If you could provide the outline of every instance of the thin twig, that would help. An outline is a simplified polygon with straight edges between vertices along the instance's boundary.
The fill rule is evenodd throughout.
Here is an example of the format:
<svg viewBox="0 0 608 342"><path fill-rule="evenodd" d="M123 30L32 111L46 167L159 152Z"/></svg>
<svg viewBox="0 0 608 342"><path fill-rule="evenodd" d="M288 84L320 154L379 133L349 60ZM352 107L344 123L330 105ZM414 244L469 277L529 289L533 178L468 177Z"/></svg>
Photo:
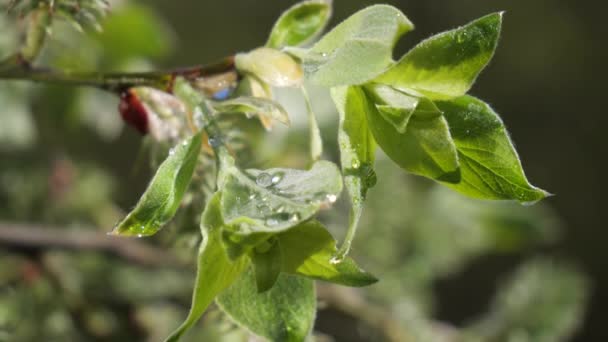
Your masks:
<svg viewBox="0 0 608 342"><path fill-rule="evenodd" d="M181 262L173 255L164 250L134 239L121 237L112 237L100 232L85 230L74 231L55 227L31 224L0 222L0 245L29 249L62 249L82 251L96 251L108 253L122 258L131 262L147 266L159 266L170 265L186 266Z"/></svg>
<svg viewBox="0 0 608 342"><path fill-rule="evenodd" d="M78 86L89 86L116 93L122 92L129 88L136 86L147 86L170 92L175 77L180 76L192 81L208 77L235 73L234 58L229 56L217 63L208 65L188 67L165 71L136 72L132 73L109 73L60 71L36 67L21 63L12 63L8 60L0 64L0 80L21 80L45 83Z"/></svg>

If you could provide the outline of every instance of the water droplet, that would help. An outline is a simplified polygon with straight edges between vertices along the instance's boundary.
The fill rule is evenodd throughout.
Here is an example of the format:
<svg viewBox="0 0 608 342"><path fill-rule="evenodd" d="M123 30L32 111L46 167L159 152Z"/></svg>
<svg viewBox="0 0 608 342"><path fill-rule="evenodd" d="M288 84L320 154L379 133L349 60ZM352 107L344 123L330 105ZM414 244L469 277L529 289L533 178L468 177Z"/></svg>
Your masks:
<svg viewBox="0 0 608 342"><path fill-rule="evenodd" d="M169 156L171 156L175 154L175 148L171 148L169 151Z"/></svg>
<svg viewBox="0 0 608 342"><path fill-rule="evenodd" d="M271 226L270 227L278 225L279 221L273 218L267 218L265 222L267 226Z"/></svg>
<svg viewBox="0 0 608 342"><path fill-rule="evenodd" d="M279 206L276 210L277 213L281 213L284 212L285 209L284 206Z"/></svg>
<svg viewBox="0 0 608 342"><path fill-rule="evenodd" d="M259 186L263 187L267 187L271 185L272 183L272 178L273 178L270 174L263 172L259 174L256 179L256 184Z"/></svg>
<svg viewBox="0 0 608 342"><path fill-rule="evenodd" d="M336 202L337 198L338 197L334 194L327 194L326 197L327 201L331 203L332 203Z"/></svg>
<svg viewBox="0 0 608 342"><path fill-rule="evenodd" d="M320 55L322 55L322 57L327 57L328 55L328 54L324 52Z"/></svg>
<svg viewBox="0 0 608 342"><path fill-rule="evenodd" d="M255 193L250 194L248 198L250 199L248 200L255 200L257 196Z"/></svg>
<svg viewBox="0 0 608 342"><path fill-rule="evenodd" d="M222 140L220 138L214 137L210 137L208 140L208 142L210 146L215 148L219 147L222 143Z"/></svg>
<svg viewBox="0 0 608 342"><path fill-rule="evenodd" d="M143 234L137 234L136 237L139 238L143 237Z"/></svg>
<svg viewBox="0 0 608 342"><path fill-rule="evenodd" d="M185 140L180 144L183 146L187 146L188 145L188 141L186 140Z"/></svg>
<svg viewBox="0 0 608 342"><path fill-rule="evenodd" d="M343 260L343 258L338 256L335 256L331 258L329 262L331 263L329 264L335 265L341 263Z"/></svg>
<svg viewBox="0 0 608 342"><path fill-rule="evenodd" d="M284 174L280 172L275 174L274 174L271 179L272 186L273 185L275 185L279 183L282 179L284 175Z"/></svg>
<svg viewBox="0 0 608 342"><path fill-rule="evenodd" d="M301 219L300 214L296 213L294 213L289 217L289 221L293 223L293 222L297 222Z"/></svg>
<svg viewBox="0 0 608 342"><path fill-rule="evenodd" d="M360 166L360 161L357 159L353 159L351 166L354 169L358 169Z"/></svg>

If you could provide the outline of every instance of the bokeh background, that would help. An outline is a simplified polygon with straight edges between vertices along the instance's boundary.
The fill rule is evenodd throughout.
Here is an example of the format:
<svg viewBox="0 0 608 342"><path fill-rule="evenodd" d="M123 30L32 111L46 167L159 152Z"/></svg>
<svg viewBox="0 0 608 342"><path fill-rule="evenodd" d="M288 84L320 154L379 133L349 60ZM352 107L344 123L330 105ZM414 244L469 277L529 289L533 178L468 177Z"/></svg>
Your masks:
<svg viewBox="0 0 608 342"><path fill-rule="evenodd" d="M381 157L378 163L378 186L372 190L354 254L381 282L362 292L325 287L318 290L325 307L318 313L317 330L336 341L373 341L386 339L392 323L420 341L442 340L543 341L608 341L605 323L608 304L608 275L605 270L608 257L604 192L608 190L604 176L606 117L603 106L607 27L603 18L608 5L597 1L543 0L530 1L466 0L384 1L401 9L417 27L399 42L396 57L425 37L460 25L491 12L506 10L502 36L496 55L477 82L471 93L489 102L505 121L532 183L557 195L534 207L471 201L401 172ZM134 129L123 127L116 110L117 99L96 91L20 84L0 84L0 204L0 222L33 224L79 231L85 226L101 233L108 230L135 202L150 176L149 163L155 164L154 147L148 147ZM158 340L179 321L188 305L192 274L183 260L189 260L196 244L196 225L183 217L152 244L176 252L181 266L139 266L97 253L55 250L0 244L0 341L15 339L36 340L43 331L48 340ZM82 34L63 26L57 27L41 62L81 70L137 70L207 63L263 44L276 17L295 1L243 0L205 1L116 1L101 34ZM276 94L295 117L294 127L277 131L268 136L253 134L257 160L248 161L252 166L299 165L298 156L306 157L304 119L300 120L302 103L289 91ZM324 157L336 160L335 131L337 118L325 93L313 87L313 100L328 145ZM191 339L218 340L242 336L218 312L211 312ZM375 1L334 0L334 24ZM336 210L322 216L339 238L343 232L346 204L339 202ZM18 39L8 34L14 25L5 19L0 20L0 53L6 54ZM354 307L343 304L354 298L365 303ZM379 316L391 323L378 323ZM239 121L235 127L250 127Z"/></svg>

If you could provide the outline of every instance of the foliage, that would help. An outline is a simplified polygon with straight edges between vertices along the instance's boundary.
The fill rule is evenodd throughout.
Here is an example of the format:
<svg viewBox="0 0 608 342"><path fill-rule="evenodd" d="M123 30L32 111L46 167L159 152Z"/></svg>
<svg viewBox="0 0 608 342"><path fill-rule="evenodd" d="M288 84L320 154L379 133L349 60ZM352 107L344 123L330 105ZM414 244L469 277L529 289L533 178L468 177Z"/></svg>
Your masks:
<svg viewBox="0 0 608 342"><path fill-rule="evenodd" d="M386 305L417 340L438 340L439 333L432 318L431 281L455 270L471 258L491 251L511 252L554 239L554 224L545 224L542 209L530 212L515 205L472 202L445 190L417 191L415 181L406 181L389 166L385 155L407 173L422 176L468 197L487 200L506 200L529 204L547 197L548 193L530 184L500 116L486 103L466 93L494 54L502 23L502 13L490 14L457 29L438 34L418 44L396 62L392 52L400 37L415 28L407 17L391 5L374 5L359 11L322 36L332 13L330 0L307 0L293 6L279 17L264 46L234 56L234 68L215 75L179 73L162 74L150 84L101 89L119 92L122 118L149 136L146 140L156 171L135 207L115 227L111 235L137 237L156 235L157 243L179 247L180 237L198 244L197 270L190 310L184 322L165 339L174 342L189 335L209 339L215 332L227 339L233 335L208 328L221 326L214 304L243 330L235 330L234 340L244 340L249 333L274 341L304 341L313 335L316 310L314 280L361 288L379 281L354 260L374 271L395 262L400 271L380 277L383 281L366 292L372 302ZM154 291L154 276L96 256L81 260L62 253L43 256L42 266L62 270L44 277L32 288L18 286L19 297L9 293L0 297L6 308L14 308L30 290L58 309L45 314L45 325L37 333L11 328L20 340L40 338L80 339L82 334L134 338L123 315L113 316L117 310L100 302L78 323L69 313L84 310L86 274L95 272L121 302L176 296L184 300L184 285L193 279L185 272L170 273L176 284L165 293ZM585 278L572 269L541 261L524 265L511 284L503 289L487 315L456 333L471 340L514 339L520 330L528 332L531 340L565 338L575 329L585 296L561 296L562 285L570 293L585 293ZM0 76L25 66L25 75L39 54L56 14L80 30L87 26L110 28L95 36L98 43L115 47L90 64L123 65L141 55L154 58L164 53L165 45L138 48L136 34L121 35L132 20L142 21L140 36L150 37L164 31L148 11L132 7L103 20L107 4L103 1L15 1L11 8L32 19L23 47L0 63ZM255 117L268 132L276 121L289 126L291 120L285 108L272 95L279 88L298 88L307 102L309 159L305 167L261 167L241 157L249 154L239 141L256 142L239 135L239 129L259 132L259 125L245 119ZM340 119L337 129L340 166L322 159L324 146L304 82L328 88ZM0 98L14 108L6 114L12 129L0 130L0 138L21 149L36 141L25 103L28 89L6 87L0 90ZM25 197L24 204L11 202L10 212L29 216L42 191L36 185L14 180L23 175L3 169L0 198ZM136 309L137 320L158 340L173 327L166 326L155 334L157 322L177 322L176 307L152 302ZM119 217L106 192L82 205L84 219L103 227ZM330 231L339 226L344 202L338 199L345 186L351 213L344 242L339 248ZM379 195L400 192L403 199L388 205L372 195L375 186ZM50 295L53 285L65 290L71 299L65 307ZM76 195L56 195L73 206L89 188L69 190ZM0 312L0 330L17 325L7 313ZM61 66L65 59L49 54L40 57L52 66ZM8 268L1 280L7 283L18 276L19 268ZM528 291L544 299L536 312L532 306L535 298L517 295ZM6 256L7 264L28 265L26 258ZM72 280L62 272L71 266L83 275ZM75 213L61 213L60 206L43 215L75 217ZM165 312L169 318L149 318L148 310ZM196 323L205 312L206 330L197 329ZM408 316L399 311L399 303L413 308ZM96 175L94 189L105 185L103 176ZM359 225L366 227L359 240L354 239ZM362 214L365 201L373 208L367 216ZM352 244L361 244L352 257L349 253ZM70 103L66 100L55 104L55 110ZM562 315L542 315L545 309ZM110 82L102 73L99 80ZM105 215L91 214L102 209Z"/></svg>

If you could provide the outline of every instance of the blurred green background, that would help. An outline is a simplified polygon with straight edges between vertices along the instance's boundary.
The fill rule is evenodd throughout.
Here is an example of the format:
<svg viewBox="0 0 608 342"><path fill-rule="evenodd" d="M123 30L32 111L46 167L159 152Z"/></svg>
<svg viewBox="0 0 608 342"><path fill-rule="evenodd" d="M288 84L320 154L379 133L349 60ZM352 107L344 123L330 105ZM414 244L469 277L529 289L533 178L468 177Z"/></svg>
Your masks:
<svg viewBox="0 0 608 342"><path fill-rule="evenodd" d="M318 313L317 330L337 341L375 341L387 339L387 328L372 317L387 317L415 341L605 341L608 337L604 324L608 297L608 275L604 272L608 249L602 247L608 236L600 227L606 222L603 194L607 189L603 178L606 117L600 107L606 49L602 44L608 32L602 16L608 5L597 1L408 0L387 2L401 9L417 27L400 42L396 57L425 37L465 23L490 12L506 10L502 38L493 61L482 74L471 93L491 103L507 125L531 182L557 195L534 207L471 201L401 172L381 157L378 163L378 186L372 190L354 251L356 258L383 281L362 292L354 292L371 306L345 308L332 287L318 290L326 306ZM122 213L134 204L151 174L146 162L135 168L136 160L155 162L136 130L121 125L114 97L86 89L0 83L0 144L0 222L42 223L79 230L83 225L107 232ZM95 253L50 251L0 246L0 341L23 340L144 340L156 341L178 323L188 305L193 271L187 267L141 267ZM59 24L41 62L81 70L136 70L210 63L224 56L263 45L275 18L295 1L226 0L220 1L114 1L102 34L85 35ZM251 165L300 165L306 154L301 102L288 92L278 92L296 122L290 130L280 129L268 136L253 134L255 152ZM196 242L196 224L185 214L152 243L177 252L179 260L191 260ZM242 334L216 312L211 312L191 340L242 340ZM312 89L313 100L326 142L335 144L336 115L322 90ZM334 0L334 24L375 1ZM345 222L346 204L338 201L336 212L325 212L323 218L340 238ZM13 23L0 19L0 54L8 53L17 39L9 34ZM329 146L324 156L337 161L337 148ZM240 120L236 127L250 127Z"/></svg>

